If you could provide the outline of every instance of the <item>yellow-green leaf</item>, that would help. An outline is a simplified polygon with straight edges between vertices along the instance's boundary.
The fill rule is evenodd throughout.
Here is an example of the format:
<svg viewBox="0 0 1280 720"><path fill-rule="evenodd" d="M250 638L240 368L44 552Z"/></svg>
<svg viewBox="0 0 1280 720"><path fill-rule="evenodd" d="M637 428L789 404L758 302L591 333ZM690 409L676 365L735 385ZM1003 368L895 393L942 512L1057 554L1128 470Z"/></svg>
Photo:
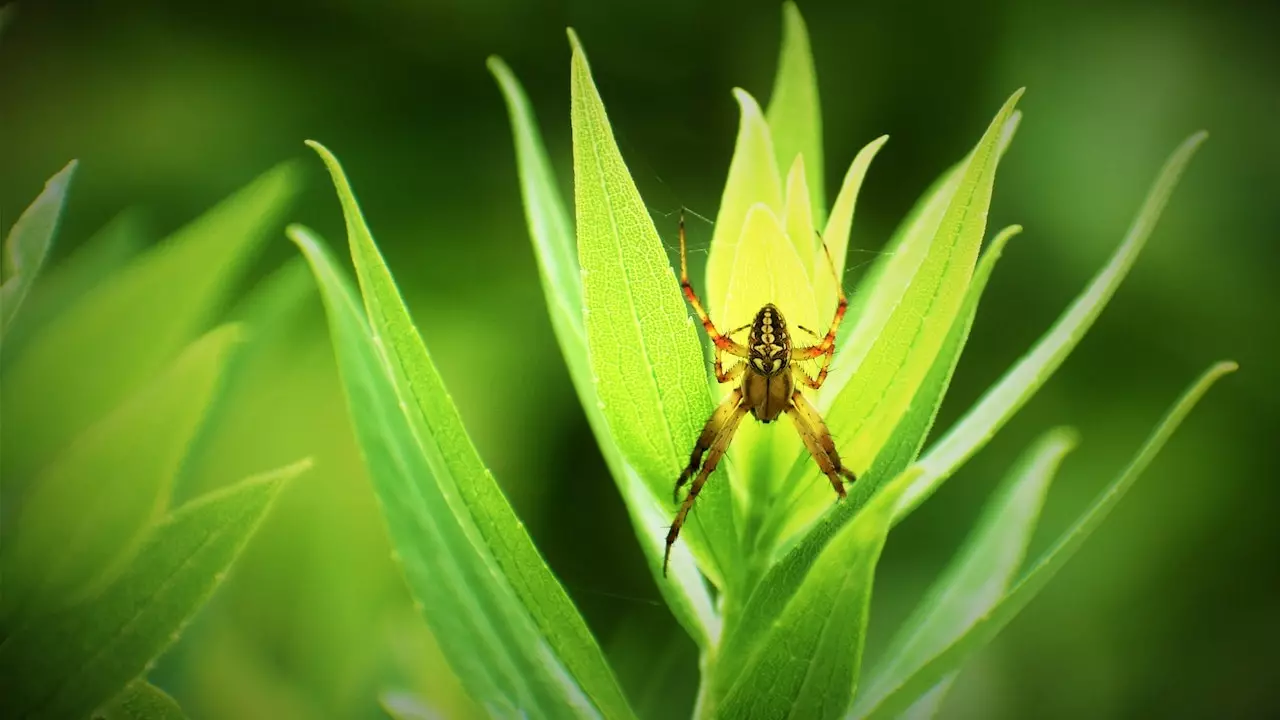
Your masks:
<svg viewBox="0 0 1280 720"><path fill-rule="evenodd" d="M783 194L780 172L776 163L770 129L758 104L752 96L742 89L735 88L733 92L740 107L741 118L734 150L715 223L706 269L706 288L700 288L708 311L716 323L729 322L723 318L739 241L750 207L763 202L778 218L783 215Z"/></svg>
<svg viewBox="0 0 1280 720"><path fill-rule="evenodd" d="M822 123L816 73L805 22L794 1L783 4L783 34L777 71L766 114L774 143L778 173L786 171L798 155L804 158L804 177L809 190L812 216L819 224L825 216L824 163L822 141Z"/></svg>
<svg viewBox="0 0 1280 720"><path fill-rule="evenodd" d="M838 302L835 284L837 279L843 280L846 268L851 231L857 197L871 162L889 137L884 135L871 142L858 152L845 175L830 216L826 224L822 240L826 247L825 252L821 246L814 248L815 256L813 261L815 294L819 309L819 318L825 323L830 322Z"/></svg>

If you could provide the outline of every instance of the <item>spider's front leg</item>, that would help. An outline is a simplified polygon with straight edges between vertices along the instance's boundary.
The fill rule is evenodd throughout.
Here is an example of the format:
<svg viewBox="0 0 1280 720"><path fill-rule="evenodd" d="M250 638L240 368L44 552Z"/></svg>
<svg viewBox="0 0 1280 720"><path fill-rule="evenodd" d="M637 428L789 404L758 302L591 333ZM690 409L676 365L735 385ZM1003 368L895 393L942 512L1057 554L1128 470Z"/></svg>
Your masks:
<svg viewBox="0 0 1280 720"><path fill-rule="evenodd" d="M682 209L679 220L679 231L681 270L680 284L685 297L697 314L716 350L715 359L718 378L722 374L721 353L725 352L741 358L746 358L749 354L746 348L732 339L731 335L750 326L745 326L726 335L719 332L703 307L689 280L687 269L687 256L684 214Z"/></svg>
<svg viewBox="0 0 1280 720"><path fill-rule="evenodd" d="M701 465L701 468L677 514L667 536L663 567L663 574L665 578L671 549L697 496L708 478L714 471L723 457L741 420L748 410L742 403L741 389L735 389L715 411L706 424L692 452L690 462L676 483L673 493L673 502L678 499L678 491ZM704 464L701 457L709 450Z"/></svg>

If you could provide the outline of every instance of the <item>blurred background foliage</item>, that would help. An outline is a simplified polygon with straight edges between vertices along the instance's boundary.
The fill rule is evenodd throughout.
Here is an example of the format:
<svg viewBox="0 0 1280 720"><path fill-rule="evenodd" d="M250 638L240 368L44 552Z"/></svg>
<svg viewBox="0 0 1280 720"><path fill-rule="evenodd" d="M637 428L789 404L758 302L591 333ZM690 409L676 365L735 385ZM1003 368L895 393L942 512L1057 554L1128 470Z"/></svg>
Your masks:
<svg viewBox="0 0 1280 720"><path fill-rule="evenodd" d="M943 712L953 718L1273 717L1280 712L1280 617L1277 613L1280 390L1276 320L1280 263L1280 5L1200 1L855 3L804 1L823 99L829 195L858 147L884 131L892 136L863 189L852 238L869 261L920 191L970 146L1001 99L1026 84L1025 119L998 178L992 225L1024 224L995 274L939 423L944 428L1046 328L1117 244L1165 154L1196 128L1211 131L1131 278L1069 363L989 448L891 536L878 580L869 653L875 654L964 535L980 504L1022 447L1055 422L1079 426L1084 440L1054 485L1042 525L1046 542L1101 488L1179 390L1213 359L1235 357L1243 369L1196 412L1114 516L1056 582L962 675ZM524 224L505 109L483 60L500 53L528 88L565 188L570 187L567 24L581 34L625 156L672 252L677 207L714 216L736 129L735 84L767 99L780 36L779 3L400 0L190 3L27 1L0 42L0 212L5 228L70 157L81 159L51 271L124 208L142 245L154 242L281 159L304 158L308 184L290 216L340 239L342 218L325 175L301 141L318 138L343 158L371 225L482 453L607 651L638 711L652 718L684 713L693 701L695 652L660 602L557 353ZM222 402L197 443L178 493L186 498L232 478L313 454L316 469L290 486L222 589L152 676L196 718L379 717L376 696L387 688L411 689L447 718L476 713L442 663L389 561L389 548L347 420L319 302L283 233L267 249L226 315L259 319ZM694 224L690 241L705 248L711 228Z"/></svg>

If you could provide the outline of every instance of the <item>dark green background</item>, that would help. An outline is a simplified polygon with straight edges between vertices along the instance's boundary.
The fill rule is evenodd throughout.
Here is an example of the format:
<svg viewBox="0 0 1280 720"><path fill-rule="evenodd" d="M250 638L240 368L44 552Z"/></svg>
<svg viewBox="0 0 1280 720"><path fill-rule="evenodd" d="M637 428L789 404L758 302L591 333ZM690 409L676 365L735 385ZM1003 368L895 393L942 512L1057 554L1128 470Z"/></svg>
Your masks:
<svg viewBox="0 0 1280 720"><path fill-rule="evenodd" d="M1165 155L1197 128L1211 131L1131 277L1071 361L1002 434L891 538L878 579L870 652L874 654L956 546L992 486L1027 442L1056 423L1080 427L1084 439L1053 488L1034 552L1045 545L1118 470L1183 386L1215 359L1237 358L1243 369L1214 390L1100 532L1035 603L963 672L943 715L1000 718L1263 717L1280 713L1279 528L1277 278L1280 262L1280 25L1275 4L1201 2L1007 3L803 3L821 82L829 197L856 149L882 132L892 135L864 186L853 233L855 247L876 250L925 185L970 147L1006 95L1025 84L1024 121L999 175L991 223L1025 225L997 269L941 419L943 428L1038 337L1117 245ZM524 225L505 110L483 60L500 53L528 88L566 191L569 187L567 24L581 35L620 143L662 234L674 252L673 211L682 204L713 217L738 121L729 88L740 85L766 101L776 60L781 15L777 3L368 1L169 3L29 1L0 41L0 211L6 228L52 173L74 156L82 161L55 256L59 260L124 207L144 207L148 237L158 239L277 161L300 157L310 182L292 216L341 241L340 211L321 167L301 140L320 139L339 155L479 448L610 655L638 710L658 718L687 712L697 677L693 650L659 601L557 354ZM153 675L197 718L377 717L376 694L386 687L413 688L449 717L470 712L401 589L348 426L318 301L313 296L269 340L270 350L211 432L215 463L182 481L188 494L311 453L318 469L292 485L224 588ZM283 235L269 245L255 278L295 255ZM693 224L691 242L705 249L710 228Z"/></svg>

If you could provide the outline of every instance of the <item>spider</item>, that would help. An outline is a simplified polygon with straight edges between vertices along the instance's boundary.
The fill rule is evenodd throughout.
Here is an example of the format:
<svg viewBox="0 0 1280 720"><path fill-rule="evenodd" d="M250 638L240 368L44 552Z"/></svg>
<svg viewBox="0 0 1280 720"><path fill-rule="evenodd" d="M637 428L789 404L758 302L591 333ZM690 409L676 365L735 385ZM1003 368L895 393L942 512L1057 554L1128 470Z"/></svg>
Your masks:
<svg viewBox="0 0 1280 720"><path fill-rule="evenodd" d="M802 394L798 384L817 390L825 381L835 348L836 333L849 304L837 278L838 303L831 325L824 337L802 326L796 326L819 342L812 345L794 346L781 312L771 303L764 305L750 323L724 334L719 332L705 311L688 278L684 219L682 211L679 223L681 286L687 300L699 317L715 347L714 368L718 382L725 383L741 378L741 382L713 412L694 445L689 463L676 481L672 502L679 502L679 490L697 473L667 535L663 571L665 578L671 549L698 494L725 454L741 420L749 412L760 422L769 424L784 412L791 418L807 450L830 481L839 498L847 497L842 477L856 482L855 474L843 466L831 435L819 412ZM810 376L797 362L822 358L817 377ZM728 371L723 370L722 356L726 353L739 359ZM745 345L734 340L732 336L750 330ZM835 269L828 252L828 263Z"/></svg>

